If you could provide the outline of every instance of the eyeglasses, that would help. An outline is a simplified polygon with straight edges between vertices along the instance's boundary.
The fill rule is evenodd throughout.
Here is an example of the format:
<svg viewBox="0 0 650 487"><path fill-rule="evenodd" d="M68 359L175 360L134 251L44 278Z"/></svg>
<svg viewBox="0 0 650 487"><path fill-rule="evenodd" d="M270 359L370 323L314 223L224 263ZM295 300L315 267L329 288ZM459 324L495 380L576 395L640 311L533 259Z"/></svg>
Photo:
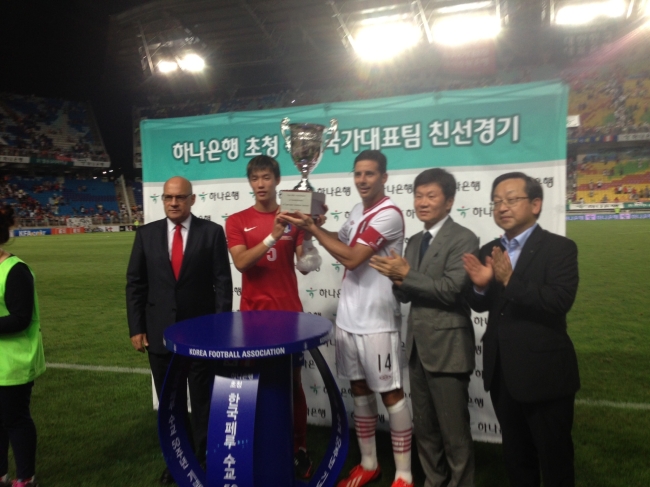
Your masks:
<svg viewBox="0 0 650 487"><path fill-rule="evenodd" d="M191 195L190 194L186 195L165 195L167 194L161 196L163 201L168 203L173 201L174 199L180 203L184 203Z"/></svg>
<svg viewBox="0 0 650 487"><path fill-rule="evenodd" d="M508 198L504 200L493 200L492 202L494 209L497 209L503 205L509 208L514 206L521 200L529 199L529 197L514 197L512 198Z"/></svg>

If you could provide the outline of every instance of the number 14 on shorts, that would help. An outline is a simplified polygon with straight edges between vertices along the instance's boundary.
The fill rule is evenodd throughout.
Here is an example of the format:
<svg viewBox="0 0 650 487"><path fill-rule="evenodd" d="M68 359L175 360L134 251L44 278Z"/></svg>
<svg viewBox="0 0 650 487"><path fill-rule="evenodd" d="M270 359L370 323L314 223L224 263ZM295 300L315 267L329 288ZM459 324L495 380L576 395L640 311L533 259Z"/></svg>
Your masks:
<svg viewBox="0 0 650 487"><path fill-rule="evenodd" d="M378 354L378 371L380 372L382 371L382 367L385 369L392 370L391 354L389 353L382 358L382 354Z"/></svg>

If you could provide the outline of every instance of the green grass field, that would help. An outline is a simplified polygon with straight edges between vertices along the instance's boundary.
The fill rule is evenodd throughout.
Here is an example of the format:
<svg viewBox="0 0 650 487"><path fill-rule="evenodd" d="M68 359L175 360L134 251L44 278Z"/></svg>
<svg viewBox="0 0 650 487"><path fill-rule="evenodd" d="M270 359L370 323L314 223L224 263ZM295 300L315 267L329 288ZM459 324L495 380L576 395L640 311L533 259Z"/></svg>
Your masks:
<svg viewBox="0 0 650 487"><path fill-rule="evenodd" d="M647 280L650 221L568 222L567 233L579 245L581 282L577 300L569 317L569 328L580 362L582 389L578 395L574 428L577 480L579 486L650 486L650 333L648 322L650 292ZM43 487L66 487L155 486L164 465L157 442L155 413L151 409L150 377L140 374L50 369L36 383L33 396L33 412L39 432L37 474ZM125 271L134 233L112 233L16 239L4 247L24 259L36 271L47 362L58 363L147 368L147 357L132 350L128 337L124 299ZM500 446L476 443L477 487L502 487L508 485L501 460ZM324 452L329 432L324 428L309 428L310 444L315 457ZM379 434L380 462L388 468L392 464L389 436ZM348 463L350 467L359 457L353 433ZM417 487L423 485L423 476L415 454L413 461ZM390 486L393 473L386 467L382 481L373 485Z"/></svg>

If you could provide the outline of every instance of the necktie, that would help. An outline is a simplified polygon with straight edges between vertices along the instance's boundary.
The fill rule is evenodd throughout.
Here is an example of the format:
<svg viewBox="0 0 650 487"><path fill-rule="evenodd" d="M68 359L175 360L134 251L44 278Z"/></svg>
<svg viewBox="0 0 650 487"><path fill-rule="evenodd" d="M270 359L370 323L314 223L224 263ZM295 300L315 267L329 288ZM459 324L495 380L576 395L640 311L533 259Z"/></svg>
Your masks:
<svg viewBox="0 0 650 487"><path fill-rule="evenodd" d="M423 234L421 244L419 258L419 263L421 263L424 256L429 246L432 236L430 232L426 230Z"/></svg>
<svg viewBox="0 0 650 487"><path fill-rule="evenodd" d="M173 239L172 246L171 263L175 278L178 280L181 268L183 257L183 239L181 231L183 226L179 224L176 227Z"/></svg>

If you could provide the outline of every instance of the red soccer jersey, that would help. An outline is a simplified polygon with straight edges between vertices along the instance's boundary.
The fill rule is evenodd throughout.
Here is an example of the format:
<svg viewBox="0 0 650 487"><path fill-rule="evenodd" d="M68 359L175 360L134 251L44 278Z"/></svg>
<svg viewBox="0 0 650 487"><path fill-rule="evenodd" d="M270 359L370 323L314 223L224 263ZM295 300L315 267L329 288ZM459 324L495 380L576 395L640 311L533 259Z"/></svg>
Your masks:
<svg viewBox="0 0 650 487"><path fill-rule="evenodd" d="M288 224L283 235L254 266L242 274L242 289L240 311L260 310L304 311L298 295L296 271L294 262L295 248L303 243L303 232ZM245 245L247 249L254 247L270 234L273 228L275 217L275 212L263 213L251 207L228 217L226 221L226 233L229 248L239 245Z"/></svg>

